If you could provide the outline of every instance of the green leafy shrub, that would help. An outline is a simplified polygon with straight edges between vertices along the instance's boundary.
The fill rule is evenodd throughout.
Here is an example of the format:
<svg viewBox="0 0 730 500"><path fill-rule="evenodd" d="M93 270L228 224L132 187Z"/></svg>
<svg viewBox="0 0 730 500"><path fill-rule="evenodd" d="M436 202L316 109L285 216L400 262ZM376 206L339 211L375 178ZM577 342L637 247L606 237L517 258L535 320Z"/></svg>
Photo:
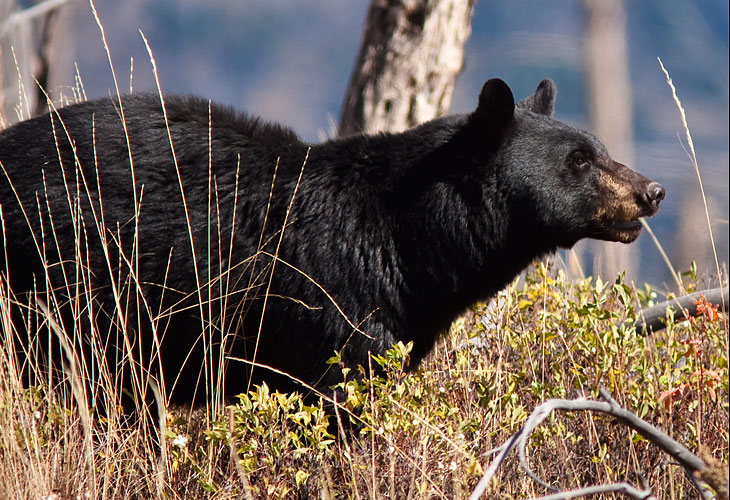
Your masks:
<svg viewBox="0 0 730 500"><path fill-rule="evenodd" d="M486 453L518 430L533 408L549 398L597 397L598 386L605 385L622 405L695 450L701 447L722 461L728 460L728 376L726 319L710 312L697 319L678 322L680 311L668 315L667 329L645 338L634 328L638 308L658 298L651 286L635 291L619 277L613 284L588 278L569 284L562 272L552 273L546 265L540 265L521 282L515 282L488 304L479 304L455 324L420 367L409 367L410 345L399 343L383 354L374 356L368 367L342 367L343 381L336 387L341 406L336 415L327 416L324 405L307 406L298 395L271 393L264 385L242 396L231 412L233 420L223 419L207 433L208 441L233 449L252 493L303 497L325 490L336 496L447 498L466 495L481 475ZM530 463L538 474L560 488L636 479L636 473L646 474L653 485L669 486L666 493L656 490L659 499L688 493L690 485L669 459L639 436L606 418L587 414L557 414L548 419L534 435L530 447ZM544 493L511 462L505 465L498 480L504 498L536 496ZM337 366L342 360L336 355L329 361Z"/></svg>

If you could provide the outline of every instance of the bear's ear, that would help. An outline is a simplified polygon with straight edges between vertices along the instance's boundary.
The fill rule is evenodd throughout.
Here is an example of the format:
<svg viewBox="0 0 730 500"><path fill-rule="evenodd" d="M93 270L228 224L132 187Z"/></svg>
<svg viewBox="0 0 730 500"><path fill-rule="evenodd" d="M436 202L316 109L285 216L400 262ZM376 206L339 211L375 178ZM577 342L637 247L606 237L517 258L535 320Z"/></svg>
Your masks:
<svg viewBox="0 0 730 500"><path fill-rule="evenodd" d="M554 82L549 79L541 81L534 94L524 99L516 105L522 109L526 109L535 113L549 116L553 115L554 104L557 92L557 88Z"/></svg>
<svg viewBox="0 0 730 500"><path fill-rule="evenodd" d="M479 121L497 130L502 130L513 120L515 104L513 95L507 84L500 79L490 79L485 83L479 96L479 103L474 115Z"/></svg>

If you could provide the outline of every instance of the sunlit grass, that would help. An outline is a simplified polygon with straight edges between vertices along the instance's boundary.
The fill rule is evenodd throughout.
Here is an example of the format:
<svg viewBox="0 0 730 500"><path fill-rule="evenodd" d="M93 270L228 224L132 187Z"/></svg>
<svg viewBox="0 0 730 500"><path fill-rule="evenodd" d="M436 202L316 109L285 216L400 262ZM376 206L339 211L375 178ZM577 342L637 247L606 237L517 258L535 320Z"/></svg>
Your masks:
<svg viewBox="0 0 730 500"><path fill-rule="evenodd" d="M257 386L206 424L205 412L168 411L163 454L157 437L140 422L119 417L99 417L90 410L88 424L81 416L85 410L69 396L69 386L26 388L20 384L4 349L0 379L0 409L3 425L0 429L0 488L37 497L55 492L71 498L88 493L93 498L165 497L170 498L311 498L328 491L329 497L390 498L464 498L476 483L488 458L481 454L500 444L520 427L533 407L550 398L595 397L599 383L607 387L621 404L690 448L728 462L728 351L726 318L668 323L667 329L650 337L639 336L631 324L638 304L649 299L652 290L632 291L626 284L584 280L573 284L541 264L521 285L516 283L490 303L475 306L473 314L458 322L419 368L407 370L409 346L400 345L373 360L371 366L342 371L345 399L335 415L320 403L305 402L296 394L282 394ZM647 442L608 419L584 414L561 414L548 420L532 439L528 460L537 474L561 488L634 479L644 473L659 499L680 498L691 488L680 468ZM498 476L500 498L530 498L545 493L509 461Z"/></svg>

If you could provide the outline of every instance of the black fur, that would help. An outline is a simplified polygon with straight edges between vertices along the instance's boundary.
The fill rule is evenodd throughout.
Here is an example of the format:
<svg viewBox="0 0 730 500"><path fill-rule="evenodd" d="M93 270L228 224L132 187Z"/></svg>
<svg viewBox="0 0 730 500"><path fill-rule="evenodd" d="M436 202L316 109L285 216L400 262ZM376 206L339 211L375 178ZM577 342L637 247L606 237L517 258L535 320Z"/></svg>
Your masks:
<svg viewBox="0 0 730 500"><path fill-rule="evenodd" d="M341 379L338 368L327 368L324 360L341 350L346 364L367 363L368 352L381 353L396 341L414 341L413 361L418 362L432 347L438 336L465 307L500 290L535 258L589 237L628 241L637 237L636 218L655 213L664 190L612 160L600 142L589 134L551 119L556 86L546 79L529 98L515 106L510 89L499 79L484 85L475 113L440 118L402 133L352 137L311 145L303 142L290 130L213 104L199 99L175 96L165 98L174 158L158 95L129 95L122 102L131 155L118 100L109 98L70 106L0 132L0 192L8 265L5 272L16 295L44 286L41 252L48 263L66 262L51 268L50 281L55 287L78 282L77 250L93 285L94 322L101 333L120 323L111 283L139 282L146 305L135 293L123 292L119 302L131 313L125 329L140 341L145 363L154 351L149 317L162 319L157 328L168 389L180 372L173 399L192 400L203 362L202 324L212 318L214 328L227 333L227 354L269 365L324 389ZM226 390L230 395L246 390L250 367L232 360L227 369ZM622 199L605 194L606 175L619 177L632 191ZM268 371L256 367L253 379L283 384ZM123 351L113 327L109 358ZM103 212L106 255L98 227ZM81 314L80 329L88 328L88 317ZM186 199L183 203L176 162ZM189 234L195 243L195 261Z"/></svg>

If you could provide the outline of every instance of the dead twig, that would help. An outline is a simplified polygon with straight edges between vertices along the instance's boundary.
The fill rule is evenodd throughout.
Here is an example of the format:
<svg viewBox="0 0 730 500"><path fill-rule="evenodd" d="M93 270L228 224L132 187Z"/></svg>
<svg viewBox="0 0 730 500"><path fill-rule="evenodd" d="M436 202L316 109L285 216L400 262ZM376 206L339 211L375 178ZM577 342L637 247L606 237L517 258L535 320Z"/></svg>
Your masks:
<svg viewBox="0 0 730 500"><path fill-rule="evenodd" d="M645 483L638 489L627 483L615 483L606 485L592 486L569 491L559 491L541 479L532 471L527 463L525 450L527 442L531 434L553 410L574 411L595 411L607 414L613 417L620 423L629 427L676 460L686 471L703 500L710 500L714 496L694 478L700 478L718 492L727 491L727 475L717 481L708 478L715 477L704 473L709 466L702 460L662 431L642 420L619 405L605 388L599 387L599 393L604 401L595 401L582 398L572 400L552 399L538 406L528 418L523 427L503 445L486 453L489 454L498 453L469 497L469 500L478 500L487 490L487 486L511 450L517 445L521 467L534 481L556 493L539 498L539 500L564 500L600 493L622 493L633 499L640 500L648 500L656 498Z"/></svg>

